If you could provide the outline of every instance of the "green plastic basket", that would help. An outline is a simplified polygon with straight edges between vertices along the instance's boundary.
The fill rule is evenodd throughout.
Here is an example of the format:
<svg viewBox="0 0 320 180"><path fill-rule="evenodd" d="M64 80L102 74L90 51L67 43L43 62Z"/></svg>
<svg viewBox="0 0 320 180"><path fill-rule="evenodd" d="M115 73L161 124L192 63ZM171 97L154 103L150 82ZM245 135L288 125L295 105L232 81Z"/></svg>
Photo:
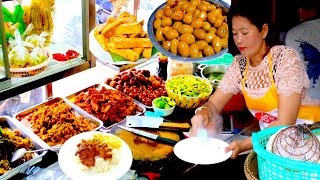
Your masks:
<svg viewBox="0 0 320 180"><path fill-rule="evenodd" d="M285 126L278 127L268 128L256 133L253 133L252 136L253 150L257 153L258 161L258 168L259 178L263 180L273 180L271 179L280 180L320 180L320 164L308 162L304 162L296 160L293 160L276 155L266 150L266 146L268 141L270 137L274 134L280 129ZM316 135L320 136L320 129L318 129L313 131Z"/></svg>
<svg viewBox="0 0 320 180"><path fill-rule="evenodd" d="M200 62L200 64L213 65L211 64L224 65L228 66L232 63L233 59L233 56L230 54L229 53L225 53L225 54L217 58L207 61Z"/></svg>

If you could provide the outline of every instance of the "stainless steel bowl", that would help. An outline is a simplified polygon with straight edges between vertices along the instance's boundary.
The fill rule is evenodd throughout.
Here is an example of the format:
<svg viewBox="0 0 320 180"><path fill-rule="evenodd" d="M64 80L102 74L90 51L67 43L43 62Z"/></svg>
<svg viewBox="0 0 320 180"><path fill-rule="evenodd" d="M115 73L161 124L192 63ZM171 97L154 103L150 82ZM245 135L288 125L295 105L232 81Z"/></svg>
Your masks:
<svg viewBox="0 0 320 180"><path fill-rule="evenodd" d="M168 51L162 47L160 43L156 40L155 33L153 26L153 24L155 20L155 15L158 10L163 9L163 7L167 4L165 3L164 3L161 5L156 9L154 11L151 15L148 21L147 28L148 35L155 48L164 55L171 58L175 60L187 62L202 62L211 60L219 57L223 55L228 52L228 48L225 48L220 51L220 52L213 55L200 58L196 58L184 57L177 55L174 54ZM207 0L207 1L216 5L217 6L222 8L224 12L228 12L230 7L226 2L217 0Z"/></svg>
<svg viewBox="0 0 320 180"><path fill-rule="evenodd" d="M207 65L201 64L196 68L200 69L200 71L201 77L207 79L212 85L215 90L218 86L220 82L221 81L217 81L213 80L213 81L208 79L207 76L209 73L218 72L225 73L227 69L227 66L223 65L215 65L217 64L211 65Z"/></svg>

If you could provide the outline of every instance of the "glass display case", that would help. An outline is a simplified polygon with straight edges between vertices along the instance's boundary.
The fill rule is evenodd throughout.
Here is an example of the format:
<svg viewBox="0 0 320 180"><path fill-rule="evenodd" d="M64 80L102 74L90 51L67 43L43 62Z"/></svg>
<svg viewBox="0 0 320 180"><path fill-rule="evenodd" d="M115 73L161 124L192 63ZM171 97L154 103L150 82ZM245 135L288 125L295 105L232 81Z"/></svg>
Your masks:
<svg viewBox="0 0 320 180"><path fill-rule="evenodd" d="M84 0L29 0L17 1L4 1L0 0L1 5L0 16L1 47L0 58L0 101L44 85L73 74L95 66L95 59L91 60L88 46L88 37L90 29L89 21L89 17L96 18L89 15L89 3L92 1Z"/></svg>

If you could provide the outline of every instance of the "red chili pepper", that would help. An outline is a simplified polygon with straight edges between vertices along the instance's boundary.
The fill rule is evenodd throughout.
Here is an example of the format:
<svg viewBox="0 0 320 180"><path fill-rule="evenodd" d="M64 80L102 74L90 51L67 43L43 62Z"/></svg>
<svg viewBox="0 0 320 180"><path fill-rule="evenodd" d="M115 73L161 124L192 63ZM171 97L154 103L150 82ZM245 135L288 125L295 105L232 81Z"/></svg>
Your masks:
<svg viewBox="0 0 320 180"><path fill-rule="evenodd" d="M53 55L53 59L54 59L58 61L67 61L68 59L66 55L60 53L56 53L54 54Z"/></svg>
<svg viewBox="0 0 320 180"><path fill-rule="evenodd" d="M76 51L73 50L69 50L65 53L67 54L57 53L53 54L53 58L58 61L67 61L71 59L72 59L76 58L81 54Z"/></svg>
<svg viewBox="0 0 320 180"><path fill-rule="evenodd" d="M76 51L72 50L68 50L66 53L66 57L67 55L68 59L72 59L78 57L79 55L80 54Z"/></svg>
<svg viewBox="0 0 320 180"><path fill-rule="evenodd" d="M150 180L155 180L160 178L160 174L158 173L148 172L144 172L146 173L140 173L140 175L146 177Z"/></svg>

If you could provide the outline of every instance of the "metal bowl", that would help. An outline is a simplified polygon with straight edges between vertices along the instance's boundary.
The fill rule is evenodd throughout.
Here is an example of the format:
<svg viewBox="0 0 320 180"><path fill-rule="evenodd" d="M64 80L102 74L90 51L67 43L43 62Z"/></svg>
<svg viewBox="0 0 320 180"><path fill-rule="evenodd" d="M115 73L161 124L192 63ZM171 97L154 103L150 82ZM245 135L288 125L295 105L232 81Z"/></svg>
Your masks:
<svg viewBox="0 0 320 180"><path fill-rule="evenodd" d="M212 85L215 90L218 86L220 82L220 81L213 80L209 80L207 77L207 76L209 73L218 72L225 73L227 69L227 66L223 65L206 65L202 64L197 67L197 68L201 70L200 71L201 77L207 79Z"/></svg>
<svg viewBox="0 0 320 180"><path fill-rule="evenodd" d="M160 43L156 40L155 36L155 32L153 26L153 24L155 20L155 15L158 10L163 9L163 7L167 4L165 3L164 3L158 7L151 15L148 21L147 28L148 35L155 48L162 53L162 54L175 60L187 62L199 62L208 61L219 57L228 52L228 48L222 49L220 52L213 55L200 58L192 58L179 56L172 53L163 48ZM228 12L230 7L227 3L223 1L207 0L208 2L213 3L217 6L222 8L224 12Z"/></svg>

